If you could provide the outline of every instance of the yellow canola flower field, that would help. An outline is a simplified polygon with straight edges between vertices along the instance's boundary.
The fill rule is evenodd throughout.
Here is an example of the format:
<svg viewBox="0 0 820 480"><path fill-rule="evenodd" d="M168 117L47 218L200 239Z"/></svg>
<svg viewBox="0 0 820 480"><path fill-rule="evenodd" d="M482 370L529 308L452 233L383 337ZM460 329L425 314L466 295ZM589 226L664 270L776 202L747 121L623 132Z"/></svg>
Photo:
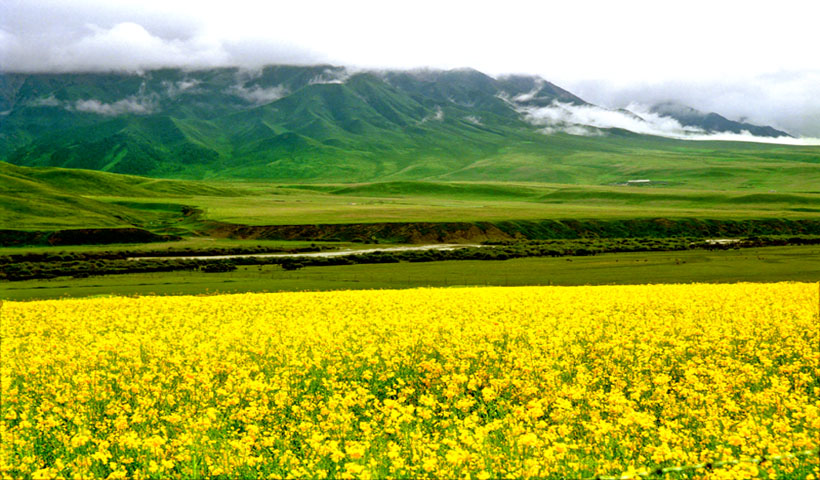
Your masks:
<svg viewBox="0 0 820 480"><path fill-rule="evenodd" d="M425 289L173 297L106 298L4 303L0 312L2 367L0 478L189 478L218 477L411 478L587 477L597 475L636 475L653 468L817 449L820 430L820 340L817 283ZM686 476L697 478L818 478L818 457L692 470Z"/></svg>

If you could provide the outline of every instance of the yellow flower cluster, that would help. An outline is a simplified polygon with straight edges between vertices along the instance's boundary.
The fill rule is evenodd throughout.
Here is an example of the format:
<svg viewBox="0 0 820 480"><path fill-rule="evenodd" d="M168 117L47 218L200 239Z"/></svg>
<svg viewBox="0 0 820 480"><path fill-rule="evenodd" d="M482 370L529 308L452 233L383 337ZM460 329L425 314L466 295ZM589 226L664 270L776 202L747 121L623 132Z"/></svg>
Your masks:
<svg viewBox="0 0 820 480"><path fill-rule="evenodd" d="M640 472L646 467L669 466L817 448L820 429L820 339L817 283L432 289L93 299L3 303L1 312L2 400L0 407L0 478L143 478L262 477L419 478L580 477ZM693 476L721 478L817 478L817 457L756 465L746 463Z"/></svg>

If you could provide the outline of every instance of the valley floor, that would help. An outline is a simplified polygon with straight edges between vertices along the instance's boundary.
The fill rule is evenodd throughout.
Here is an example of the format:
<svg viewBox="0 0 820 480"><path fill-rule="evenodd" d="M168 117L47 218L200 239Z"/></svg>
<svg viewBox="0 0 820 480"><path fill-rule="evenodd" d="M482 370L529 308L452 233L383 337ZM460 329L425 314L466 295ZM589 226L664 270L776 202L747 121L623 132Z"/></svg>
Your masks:
<svg viewBox="0 0 820 480"><path fill-rule="evenodd" d="M532 285L591 285L707 282L716 283L795 281L814 282L820 280L820 245L771 247L719 251L694 250L671 252L612 253L593 256L548 258L523 258L500 261L448 261L421 263L368 264L310 267L288 272L277 265L241 266L234 272L206 273L200 271L132 274L13 282L0 282L0 299L15 300L116 295L152 295L207 294L241 292L371 289L484 285L509 286Z"/></svg>
<svg viewBox="0 0 820 480"><path fill-rule="evenodd" d="M820 246L797 246L718 251L697 250L489 260L429 261L419 264L405 258L400 263L314 266L288 271L279 265L241 265L234 271L209 273L199 270L98 276L103 266L84 256L87 252L156 252L191 249L191 256L202 250L226 249L222 254L283 252L347 248L369 249L401 244L467 244L584 239L681 241L768 236L820 236L820 194L812 180L815 170L785 170L779 186L771 185L777 178L759 172L745 181L724 182L714 175L689 176L686 181L632 187L615 178L605 184L566 184L510 181L389 181L349 184L280 184L257 181L191 181L159 180L78 170L17 167L0 162L0 179L8 190L0 195L0 257L26 253L57 253L62 264L84 263L83 267L56 273L53 280L0 281L0 299L26 299L71 296L356 289L467 285L565 285L647 283L814 281L820 280ZM661 178L627 170L623 178ZM14 269L14 260L1 262L0 268ZM79 272L89 278L67 277ZM125 246L118 242L147 242ZM18 275L18 280L37 276Z"/></svg>

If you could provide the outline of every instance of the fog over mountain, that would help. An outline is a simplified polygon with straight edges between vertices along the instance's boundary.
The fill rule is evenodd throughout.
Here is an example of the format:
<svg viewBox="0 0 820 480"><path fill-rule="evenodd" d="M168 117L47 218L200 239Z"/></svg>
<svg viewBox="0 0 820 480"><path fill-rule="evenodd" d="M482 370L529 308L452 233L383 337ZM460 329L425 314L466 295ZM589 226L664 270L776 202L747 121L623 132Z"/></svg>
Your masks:
<svg viewBox="0 0 820 480"><path fill-rule="evenodd" d="M0 4L0 68L4 71L46 72L139 71L165 67L196 69L231 66L256 69L269 64L305 65L327 63L372 69L472 67L495 77L511 73L538 75L603 108L618 110L635 103L650 107L663 102L676 102L706 112L717 112L731 120L769 126L796 136L820 137L820 71L815 56L816 35L811 1L785 0L772 7L731 0L716 3L696 0L682 6L639 0L621 2L585 1L554 4L513 0L500 7L463 1L443 2L421 1L410 4L371 1L282 3L247 0L228 2L160 1L156 0L105 2L101 0L6 0ZM251 90L237 93L263 102L283 92ZM113 110L140 107L123 102ZM84 108L102 108L92 103Z"/></svg>
<svg viewBox="0 0 820 480"><path fill-rule="evenodd" d="M792 71L732 81L725 80L663 81L655 83L637 82L633 85L614 85L605 81L595 80L569 81L564 86L591 102L613 108L625 108L631 103L654 105L671 102L689 106L705 112L719 112L723 115L739 121L769 125L787 131L796 136L820 138L820 69L813 71Z"/></svg>
<svg viewBox="0 0 820 480"><path fill-rule="evenodd" d="M532 180L533 169L513 166L523 158L541 165L547 181L563 180L561 168L543 168L578 154L591 155L630 151L634 144L661 151L685 148L689 140L730 140L807 145L813 141L771 127L733 121L715 112L703 112L678 104L641 105L615 110L595 105L537 75L514 75L493 77L473 69L364 70L330 65L272 65L260 69L214 68L194 70L162 69L133 72L57 73L0 73L0 161L26 166L69 167L161 177L275 179L293 181L367 181L376 178L430 179L498 177L497 168L515 180Z"/></svg>

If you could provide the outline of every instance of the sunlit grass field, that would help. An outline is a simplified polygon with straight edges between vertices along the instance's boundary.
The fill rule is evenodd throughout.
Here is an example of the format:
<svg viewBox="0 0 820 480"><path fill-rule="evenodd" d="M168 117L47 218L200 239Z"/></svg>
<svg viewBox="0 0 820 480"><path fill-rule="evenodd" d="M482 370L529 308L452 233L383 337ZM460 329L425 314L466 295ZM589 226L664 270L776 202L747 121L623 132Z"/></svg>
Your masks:
<svg viewBox="0 0 820 480"><path fill-rule="evenodd" d="M636 286L467 288L226 295L197 297L127 297L2 303L2 383L0 471L4 477L127 478L277 477L346 478L575 478L622 474L630 478L649 469L817 449L820 432L820 339L817 283ZM817 455L762 463L744 462L714 470L693 470L684 475L699 478L815 478L820 470Z"/></svg>
<svg viewBox="0 0 820 480"><path fill-rule="evenodd" d="M186 197L89 197L104 202L128 202L129 206L139 209L141 203L182 203L202 209L206 219L253 225L330 223L489 221L553 219L614 219L654 217L736 219L777 218L818 218L820 214L820 194L802 192L788 193L754 190L699 190L669 187L634 187L603 185L572 185L502 182L388 182L381 183L346 185L302 185L238 184L245 188L243 196L193 195Z"/></svg>

